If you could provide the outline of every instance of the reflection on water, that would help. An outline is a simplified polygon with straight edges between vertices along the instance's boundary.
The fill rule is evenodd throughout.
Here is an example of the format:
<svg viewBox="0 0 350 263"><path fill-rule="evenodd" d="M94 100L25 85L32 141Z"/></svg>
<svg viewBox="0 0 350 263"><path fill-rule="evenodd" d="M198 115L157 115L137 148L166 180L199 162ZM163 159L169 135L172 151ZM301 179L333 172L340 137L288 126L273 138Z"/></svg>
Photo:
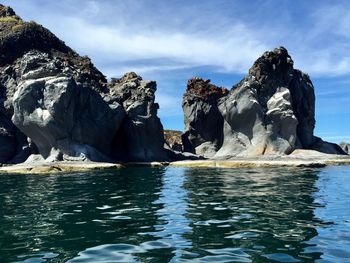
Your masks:
<svg viewBox="0 0 350 263"><path fill-rule="evenodd" d="M350 256L350 213L348 209L350 200L350 167L334 167L320 170L302 169L200 169L168 168L128 168L116 171L63 175L0 175L0 262L208 262L345 262Z"/></svg>

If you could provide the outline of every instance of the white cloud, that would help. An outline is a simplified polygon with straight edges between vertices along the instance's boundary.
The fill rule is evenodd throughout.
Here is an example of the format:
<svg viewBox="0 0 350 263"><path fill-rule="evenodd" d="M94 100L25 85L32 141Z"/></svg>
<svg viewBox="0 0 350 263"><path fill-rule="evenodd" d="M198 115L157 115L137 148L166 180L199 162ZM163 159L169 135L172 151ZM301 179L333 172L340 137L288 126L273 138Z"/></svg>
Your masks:
<svg viewBox="0 0 350 263"><path fill-rule="evenodd" d="M323 6L316 11L313 16L316 21L314 31L314 35L320 34L335 35L342 36L348 39L350 38L350 19L349 6L350 8L349 1L341 4L334 4L334 3Z"/></svg>
<svg viewBox="0 0 350 263"><path fill-rule="evenodd" d="M221 71L230 72L245 72L253 62L267 47L254 37L254 33L250 32L244 25L240 25L232 26L228 32L218 34L214 32L210 35L196 34L178 31L179 32L169 32L156 29L133 31L129 31L128 28L112 25L96 25L89 21L78 18L72 18L60 19L61 23L58 25L48 23L49 28L53 28L57 35L66 40L68 44L81 53L95 57L100 61L119 64L123 61L126 65L129 61L148 60L150 65L142 67L137 66L139 70L143 71L158 70L162 67L173 69L209 65L214 67ZM162 65L151 65L160 61L163 60ZM171 65L164 64L167 60L171 61Z"/></svg>
<svg viewBox="0 0 350 263"><path fill-rule="evenodd" d="M220 72L246 73L254 60L266 50L282 45L289 49L297 67L313 76L336 76L350 73L350 54L348 56L350 31L350 15L346 6L338 5L323 5L313 6L313 14L301 13L298 18L303 21L272 17L268 19L262 15L264 10L257 14L255 18L247 14L235 12L239 7L237 3L219 1L214 5L209 2L184 4L173 2L166 4L157 3L154 10L146 1L135 0L126 2L120 1L80 1L64 0L54 4L41 4L40 0L30 2L18 0L18 2L4 1L8 4L20 7L19 10L29 19L37 20L50 29L80 53L89 55L104 72L106 65L115 65L119 69L136 67L140 73L153 71L203 66L209 66ZM148 65L137 65L139 60L148 60ZM275 6L269 1L266 8L270 9ZM232 8L232 14L228 15L225 10ZM288 12L280 15L287 16Z"/></svg>

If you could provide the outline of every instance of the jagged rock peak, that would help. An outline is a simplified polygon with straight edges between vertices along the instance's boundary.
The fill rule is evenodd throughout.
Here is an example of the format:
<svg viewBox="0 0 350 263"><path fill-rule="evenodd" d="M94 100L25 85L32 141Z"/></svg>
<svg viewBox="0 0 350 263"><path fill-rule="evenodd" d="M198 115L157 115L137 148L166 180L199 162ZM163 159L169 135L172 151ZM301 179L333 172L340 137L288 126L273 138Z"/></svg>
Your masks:
<svg viewBox="0 0 350 263"><path fill-rule="evenodd" d="M16 14L12 8L7 6L1 5L0 3L0 17L15 16L16 16Z"/></svg>
<svg viewBox="0 0 350 263"><path fill-rule="evenodd" d="M126 109L129 104L134 102L138 100L142 100L149 101L158 109L158 104L153 104L155 97L155 93L157 89L156 82L151 80L143 80L141 76L140 76L134 72L129 72L124 74L121 78L112 78L111 83L108 84L109 98L108 96L107 100L112 101L116 101L125 104Z"/></svg>
<svg viewBox="0 0 350 263"><path fill-rule="evenodd" d="M26 22L17 16L15 14L11 8L2 6L0 9L0 47L1 51L0 60L0 67L13 63L18 58L19 58L27 52L33 49L49 53L56 51L66 53L71 53L71 55L78 55L72 50L66 46L64 42L60 40L52 33L49 30L34 22Z"/></svg>
<svg viewBox="0 0 350 263"><path fill-rule="evenodd" d="M121 82L125 82L131 80L137 79L138 80L142 80L142 77L138 75L134 72L127 72L129 73L125 73L120 80Z"/></svg>
<svg viewBox="0 0 350 263"><path fill-rule="evenodd" d="M115 85L122 84L128 82L138 82L142 80L143 80L141 76L134 72L127 72L129 73L125 73L121 78L112 78L110 83L109 84L109 88L113 88Z"/></svg>
<svg viewBox="0 0 350 263"><path fill-rule="evenodd" d="M282 47L278 47L271 51L267 51L260 57L256 60L251 68L250 67L249 74L250 76L254 76L257 81L261 84L267 84L288 85L291 80L293 76L293 65L294 63L286 48Z"/></svg>
<svg viewBox="0 0 350 263"><path fill-rule="evenodd" d="M122 123L122 127L117 136L114 149L116 149L116 159L145 161L158 160L167 160L167 152L164 148L164 142L163 127L157 115L159 105L155 101L155 93L157 89L156 82L151 80L144 80L134 72L125 73L121 78L113 78L109 86L109 95L104 99L110 103L120 103L124 107L127 117Z"/></svg>
<svg viewBox="0 0 350 263"><path fill-rule="evenodd" d="M0 69L9 66L13 66L27 53L34 50L46 53L51 58L59 58L65 61L79 70L80 76L79 82L88 82L92 89L102 92L102 91L106 91L107 81L104 75L98 70L94 66L88 57L79 55L51 32L42 26L32 21L28 22L23 21L20 17L16 16L14 11L10 7L0 6Z"/></svg>
<svg viewBox="0 0 350 263"><path fill-rule="evenodd" d="M193 95L198 96L201 98L205 100L212 99L217 99L224 96L228 94L228 90L227 89L222 87L218 87L214 85L210 82L210 79L204 79L197 77L196 77L189 80L188 79L187 87L185 95Z"/></svg>

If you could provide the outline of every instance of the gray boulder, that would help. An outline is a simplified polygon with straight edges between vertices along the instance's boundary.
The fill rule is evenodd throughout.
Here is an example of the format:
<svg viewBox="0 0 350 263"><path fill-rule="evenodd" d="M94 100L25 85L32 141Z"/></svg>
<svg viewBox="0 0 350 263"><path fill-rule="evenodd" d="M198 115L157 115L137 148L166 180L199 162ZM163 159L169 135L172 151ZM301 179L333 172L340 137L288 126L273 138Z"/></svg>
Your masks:
<svg viewBox="0 0 350 263"><path fill-rule="evenodd" d="M110 159L112 141L124 117L122 106L118 104L108 105L96 91L86 87L74 79L75 68L66 64L59 58L50 59L47 54L36 51L32 51L24 55L21 61L19 69L20 81L13 97L13 104L14 112L12 120L15 125L34 142L43 158L51 160L62 160L67 156L98 161Z"/></svg>
<svg viewBox="0 0 350 263"><path fill-rule="evenodd" d="M109 94L104 98L109 104L118 103L123 105L126 115L121 127L114 141L113 153L115 158L128 161L162 161L169 160L169 156L170 152L164 148L165 140L164 141L163 127L157 115L157 111L160 106L155 102L156 82L144 80L134 72L130 72L125 74L122 78L113 80L109 87Z"/></svg>

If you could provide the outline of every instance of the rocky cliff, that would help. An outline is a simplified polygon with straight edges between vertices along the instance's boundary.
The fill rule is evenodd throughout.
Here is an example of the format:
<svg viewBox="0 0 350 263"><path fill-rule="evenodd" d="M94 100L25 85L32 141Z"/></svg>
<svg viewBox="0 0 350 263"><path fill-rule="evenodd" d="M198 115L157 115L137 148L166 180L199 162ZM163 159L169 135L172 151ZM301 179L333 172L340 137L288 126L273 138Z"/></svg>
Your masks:
<svg viewBox="0 0 350 263"><path fill-rule="evenodd" d="M109 84L103 74L94 67L89 58L80 56L48 30L34 22L24 22L11 8L0 5L0 159L0 163L15 163L24 161L30 154L37 153L48 161L77 160L112 161L120 160L133 161L169 160L170 151L164 149L163 128L157 115L158 104L155 103L156 82L146 81L134 73L129 73Z"/></svg>
<svg viewBox="0 0 350 263"><path fill-rule="evenodd" d="M228 92L213 85L208 85L208 81L197 79L190 80L183 98L183 105L185 120L185 132L183 136L183 143L187 151L209 157L222 158L229 158L235 156L252 156L288 154L297 149L314 149L322 152L338 154L344 153L339 146L325 142L314 136L315 118L315 101L314 88L309 76L293 67L293 61L285 48L281 47L264 53L253 65L250 69L248 75Z"/></svg>

